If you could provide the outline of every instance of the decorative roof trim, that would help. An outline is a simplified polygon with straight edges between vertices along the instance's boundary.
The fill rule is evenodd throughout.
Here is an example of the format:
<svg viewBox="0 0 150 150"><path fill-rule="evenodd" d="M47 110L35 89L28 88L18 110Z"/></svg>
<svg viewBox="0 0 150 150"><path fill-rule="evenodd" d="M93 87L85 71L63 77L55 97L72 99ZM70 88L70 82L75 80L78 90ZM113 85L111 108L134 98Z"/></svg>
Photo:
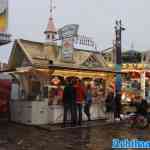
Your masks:
<svg viewBox="0 0 150 150"><path fill-rule="evenodd" d="M21 39L17 40L17 42L23 51L25 55L26 55L28 60L29 60L32 65L33 65L33 61L31 57L28 53L23 45L20 40Z"/></svg>
<svg viewBox="0 0 150 150"><path fill-rule="evenodd" d="M43 42L35 41L28 40L24 39L18 39L21 43L21 41L33 43L36 44L34 43L39 44L43 44L41 45L45 44Z"/></svg>
<svg viewBox="0 0 150 150"><path fill-rule="evenodd" d="M15 49L17 45L16 40L15 41L13 45L11 53L9 57L8 64L8 68L12 67L11 66L11 62L13 58L14 52L15 54Z"/></svg>

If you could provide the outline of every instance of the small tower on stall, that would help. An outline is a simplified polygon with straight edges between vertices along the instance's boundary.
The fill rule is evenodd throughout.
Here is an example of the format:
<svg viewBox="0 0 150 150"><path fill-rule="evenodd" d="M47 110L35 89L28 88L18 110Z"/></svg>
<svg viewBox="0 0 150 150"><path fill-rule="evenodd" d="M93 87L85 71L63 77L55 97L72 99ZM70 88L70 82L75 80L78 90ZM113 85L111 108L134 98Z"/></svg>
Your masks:
<svg viewBox="0 0 150 150"><path fill-rule="evenodd" d="M56 7L53 5L53 0L50 0L50 18L49 18L47 27L44 33L46 37L45 38L47 44L56 44L56 41L57 31L53 17L53 12Z"/></svg>

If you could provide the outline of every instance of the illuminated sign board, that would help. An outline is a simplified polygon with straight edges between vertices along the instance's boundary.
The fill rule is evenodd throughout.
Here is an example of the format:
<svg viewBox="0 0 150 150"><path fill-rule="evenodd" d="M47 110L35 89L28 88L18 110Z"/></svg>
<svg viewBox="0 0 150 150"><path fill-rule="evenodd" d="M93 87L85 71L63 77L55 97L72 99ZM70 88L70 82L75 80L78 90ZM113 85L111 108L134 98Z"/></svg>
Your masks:
<svg viewBox="0 0 150 150"><path fill-rule="evenodd" d="M122 69L144 69L144 64L135 64L129 63L131 64L122 64Z"/></svg>
<svg viewBox="0 0 150 150"><path fill-rule="evenodd" d="M8 23L8 0L0 0L0 32L4 32L7 31Z"/></svg>

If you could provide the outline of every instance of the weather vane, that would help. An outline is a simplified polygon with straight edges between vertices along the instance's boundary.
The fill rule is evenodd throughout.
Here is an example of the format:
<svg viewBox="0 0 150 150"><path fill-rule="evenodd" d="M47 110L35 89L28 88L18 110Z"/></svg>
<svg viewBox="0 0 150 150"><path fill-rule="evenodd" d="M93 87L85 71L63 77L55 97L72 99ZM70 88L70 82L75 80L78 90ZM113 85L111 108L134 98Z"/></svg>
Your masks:
<svg viewBox="0 0 150 150"><path fill-rule="evenodd" d="M50 0L50 17L53 18L53 12L55 8L56 10L56 6L54 5L53 4L53 0Z"/></svg>

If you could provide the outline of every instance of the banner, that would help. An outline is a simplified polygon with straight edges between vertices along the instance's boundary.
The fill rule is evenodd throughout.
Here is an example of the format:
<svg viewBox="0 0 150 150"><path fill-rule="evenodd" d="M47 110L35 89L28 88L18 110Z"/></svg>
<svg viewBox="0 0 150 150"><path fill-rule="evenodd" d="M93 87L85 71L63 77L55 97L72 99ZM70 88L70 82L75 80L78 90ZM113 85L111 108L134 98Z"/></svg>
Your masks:
<svg viewBox="0 0 150 150"><path fill-rule="evenodd" d="M8 23L8 0L0 0L0 32L4 32L7 31Z"/></svg>

